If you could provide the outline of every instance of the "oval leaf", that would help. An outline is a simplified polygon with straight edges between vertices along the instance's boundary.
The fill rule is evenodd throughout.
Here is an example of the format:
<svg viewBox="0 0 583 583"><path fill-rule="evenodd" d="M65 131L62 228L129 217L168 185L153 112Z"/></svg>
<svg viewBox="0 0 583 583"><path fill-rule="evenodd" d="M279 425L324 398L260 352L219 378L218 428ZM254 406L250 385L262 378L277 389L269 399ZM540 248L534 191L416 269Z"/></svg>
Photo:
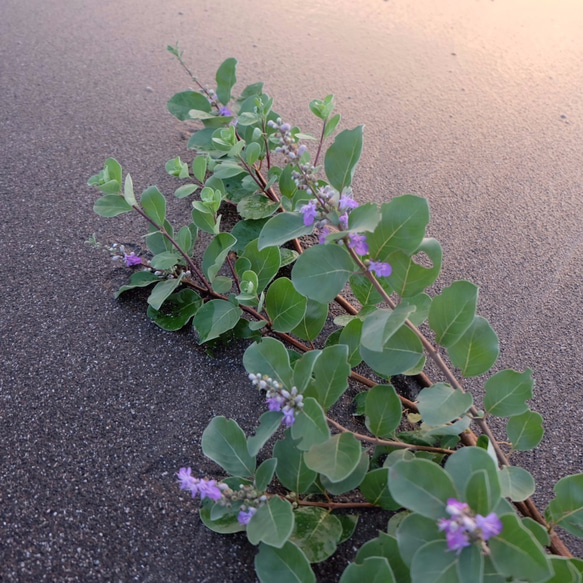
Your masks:
<svg viewBox="0 0 583 583"><path fill-rule="evenodd" d="M316 578L305 555L296 545L288 541L281 549L275 548L264 544L260 545L259 552L255 558L255 569L258 577L261 583L272 583L276 581L280 583L316 583Z"/></svg>
<svg viewBox="0 0 583 583"><path fill-rule="evenodd" d="M292 281L298 292L318 302L330 303L343 288L354 270L354 266L350 255L346 249L337 245L317 245L306 250L297 260L292 270Z"/></svg>
<svg viewBox="0 0 583 583"><path fill-rule="evenodd" d="M302 320L306 311L307 300L304 296L297 292L291 281L286 277L277 278L268 289L265 300L265 308L272 322L273 329L279 332L289 332L295 328Z"/></svg>
<svg viewBox="0 0 583 583"><path fill-rule="evenodd" d="M311 469L326 476L332 482L339 482L345 479L355 470L361 459L361 453L362 451L360 443L352 433L341 433L333 436L330 439L323 443L313 445L304 455L306 465Z"/></svg>
<svg viewBox="0 0 583 583"><path fill-rule="evenodd" d="M389 468L389 486L390 492L394 499L403 506L428 518L438 519L445 516L445 508L448 498L456 498L457 494L450 476L437 464L423 459L414 459L409 461L399 461Z"/></svg>
<svg viewBox="0 0 583 583"><path fill-rule="evenodd" d="M247 536L251 544L257 545L261 542L273 547L282 548L292 533L294 525L294 518L291 504L278 496L272 496L265 505L260 507L247 525Z"/></svg>

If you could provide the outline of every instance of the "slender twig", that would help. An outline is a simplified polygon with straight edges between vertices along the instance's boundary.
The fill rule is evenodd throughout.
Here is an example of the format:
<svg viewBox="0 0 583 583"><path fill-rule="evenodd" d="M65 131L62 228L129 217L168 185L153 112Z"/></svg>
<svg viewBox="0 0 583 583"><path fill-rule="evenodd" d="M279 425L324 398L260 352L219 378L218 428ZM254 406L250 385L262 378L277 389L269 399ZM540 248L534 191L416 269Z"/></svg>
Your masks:
<svg viewBox="0 0 583 583"><path fill-rule="evenodd" d="M454 454L454 450L429 446L415 445L406 443L399 441L381 439L374 437L367 436L363 434L357 433L343 426L327 416L326 417L326 421L331 425L340 431L346 433L352 433L357 440L372 443L376 445L388 446L400 449L410 449L448 455Z"/></svg>

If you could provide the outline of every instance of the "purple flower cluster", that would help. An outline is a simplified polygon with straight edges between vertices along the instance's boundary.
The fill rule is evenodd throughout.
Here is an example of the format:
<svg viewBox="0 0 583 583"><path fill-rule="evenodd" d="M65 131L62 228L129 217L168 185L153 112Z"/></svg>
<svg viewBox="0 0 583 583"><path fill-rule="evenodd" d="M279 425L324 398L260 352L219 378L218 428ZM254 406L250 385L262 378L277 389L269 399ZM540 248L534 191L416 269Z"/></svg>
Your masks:
<svg viewBox="0 0 583 583"><path fill-rule="evenodd" d="M313 224L318 214L317 203L316 205L316 200L310 200L307 204L303 205L299 210L304 215L303 220L305 226L309 226Z"/></svg>
<svg viewBox="0 0 583 583"><path fill-rule="evenodd" d="M355 233L349 234L349 241L348 246L352 249L359 255L367 255L369 251L366 236L361 234Z"/></svg>
<svg viewBox="0 0 583 583"><path fill-rule="evenodd" d="M295 421L295 416L299 409L303 408L303 395L299 394L297 389L294 385L289 391L284 388L276 381L264 375L250 373L249 378L253 384L260 389L266 390L266 401L269 411L277 411L283 413L282 422L283 426L290 427Z"/></svg>
<svg viewBox="0 0 583 583"><path fill-rule="evenodd" d="M245 511L242 507L237 517L237 519L240 524L247 525L257 510L258 509L254 507L250 507L246 510Z"/></svg>
<svg viewBox="0 0 583 583"><path fill-rule="evenodd" d="M215 480L202 479L196 478L191 475L192 471L190 467L186 468L181 468L177 474L179 484L181 489L187 490L191 492L193 499L198 493L202 499L209 498L215 501L222 499L222 492Z"/></svg>
<svg viewBox="0 0 583 583"><path fill-rule="evenodd" d="M368 270L373 273L377 276L382 277L386 277L390 276L392 272L392 268L390 264L382 262L373 261L371 260L368 265Z"/></svg>
<svg viewBox="0 0 583 583"><path fill-rule="evenodd" d="M134 252L129 253L131 254L125 254L124 252L124 260L127 267L135 266L137 265L141 265L142 263L142 259L138 256L136 256Z"/></svg>
<svg viewBox="0 0 583 583"><path fill-rule="evenodd" d="M448 548L458 554L466 547L477 540L486 541L490 538L499 534L502 530L502 524L496 513L490 513L485 517L479 514L474 515L467 504L460 502L453 498L447 500L446 512L452 517L448 519L444 518L438 520L438 529L445 532Z"/></svg>

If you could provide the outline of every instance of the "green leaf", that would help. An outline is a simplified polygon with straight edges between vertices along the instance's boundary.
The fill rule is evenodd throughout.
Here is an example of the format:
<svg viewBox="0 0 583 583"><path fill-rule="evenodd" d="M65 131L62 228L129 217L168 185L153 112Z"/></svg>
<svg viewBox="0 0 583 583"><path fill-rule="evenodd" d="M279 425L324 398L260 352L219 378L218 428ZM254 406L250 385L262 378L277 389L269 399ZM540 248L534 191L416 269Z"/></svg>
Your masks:
<svg viewBox="0 0 583 583"><path fill-rule="evenodd" d="M273 329L279 332L290 332L301 322L305 314L307 301L305 297L298 293L291 282L288 278L282 277L275 280L268 289L265 301L265 308L272 322Z"/></svg>
<svg viewBox="0 0 583 583"><path fill-rule="evenodd" d="M202 211L197 208L192 208L192 219L197 228L205 232L212 234L218 234L219 225L220 221L220 216L217 220L212 212Z"/></svg>
<svg viewBox="0 0 583 583"><path fill-rule="evenodd" d="M263 413L259 419L259 426L256 431L254 436L250 436L247 440L248 450L251 456L256 456L265 444L275 433L281 425L282 416L280 412L274 411L268 411Z"/></svg>
<svg viewBox="0 0 583 583"><path fill-rule="evenodd" d="M179 156L175 158L168 161L165 166L166 171L172 176L180 178L187 178L190 176L189 171L188 164L182 161Z"/></svg>
<svg viewBox="0 0 583 583"><path fill-rule="evenodd" d="M152 273L147 271L137 271L132 274L130 278L130 283L122 286L115 292L114 297L117 298L124 292L132 289L142 287L146 287L161 280L158 277Z"/></svg>
<svg viewBox="0 0 583 583"><path fill-rule="evenodd" d="M270 483L273 478L277 464L277 459L271 458L264 461L257 469L255 477L255 484L258 491L265 491L267 487Z"/></svg>
<svg viewBox="0 0 583 583"><path fill-rule="evenodd" d="M499 350L499 342L498 337L486 319L479 316L475 316L473 322L463 335L459 341L448 348L448 354L453 364L460 369L463 376L467 378L479 375L489 370L498 358Z"/></svg>
<svg viewBox="0 0 583 583"><path fill-rule="evenodd" d="M219 100L223 105L227 105L231 98L231 91L236 82L236 70L237 60L233 58L228 58L218 68L216 75L217 88L216 92Z"/></svg>
<svg viewBox="0 0 583 583"><path fill-rule="evenodd" d="M252 240L257 239L262 228L266 224L266 219L261 219L259 220L242 220L237 222L237 223L231 231L231 234L238 240L232 250L238 254L242 254L245 248Z"/></svg>
<svg viewBox="0 0 583 583"><path fill-rule="evenodd" d="M306 387L313 377L313 371L316 360L321 356L322 350L314 349L303 354L300 358L296 360L294 364L293 381L293 385L296 386L299 392L303 393Z"/></svg>
<svg viewBox="0 0 583 583"><path fill-rule="evenodd" d="M245 157L247 164L251 166L258 160L261 153L261 146L256 142L252 142L246 145L245 152Z"/></svg>
<svg viewBox="0 0 583 583"><path fill-rule="evenodd" d="M199 151L210 151L215 150L215 146L212 140L212 137L215 131L215 128L204 128L193 133L189 140L187 145L187 149L193 149Z"/></svg>
<svg viewBox="0 0 583 583"><path fill-rule="evenodd" d="M474 472L485 471L488 478L488 486L493 500L497 501L501 494L498 469L496 461L490 456L486 450L479 447L465 447L458 450L448 458L444 466L446 471L452 478L458 491L463 495L469 488L469 482Z"/></svg>
<svg viewBox="0 0 583 583"><path fill-rule="evenodd" d="M441 270L442 258L442 248L438 241L432 238L424 238L421 244L413 256L401 251L396 251L390 255L388 261L393 269L389 280L396 293L403 297L408 297L418 295L435 282ZM425 254L431 263L431 267L426 267L416 262L420 259L422 253Z"/></svg>
<svg viewBox="0 0 583 583"><path fill-rule="evenodd" d="M305 396L314 397L322 406L326 411L336 402L348 387L348 380L351 370L347 360L348 358L348 347L345 345L337 345L327 347L322 351L320 356L316 361L314 365L313 372L314 379L308 384L308 388L304 392Z"/></svg>
<svg viewBox="0 0 583 583"><path fill-rule="evenodd" d="M433 298L432 304L429 313L429 325L436 335L436 343L448 348L457 343L472 324L475 316L478 296L478 287L467 281L457 281L444 289L441 294Z"/></svg>
<svg viewBox="0 0 583 583"><path fill-rule="evenodd" d="M259 552L255 558L255 569L258 577L261 583L272 583L276 581L279 583L315 583L316 579L308 560L303 552L295 545L289 541L280 549L262 544L259 548Z"/></svg>
<svg viewBox="0 0 583 583"><path fill-rule="evenodd" d="M411 562L411 579L415 582L448 583L462 583L458 576L457 569L458 559L457 555L448 551L448 547L446 541L440 540L434 540L423 545L414 555ZM477 582L480 579L469 579L468 581Z"/></svg>
<svg viewBox="0 0 583 583"><path fill-rule="evenodd" d="M344 571L340 579L340 583L397 583L392 570L386 558L377 556L365 558L361 564L352 563Z"/></svg>
<svg viewBox="0 0 583 583"><path fill-rule="evenodd" d="M503 497L509 498L515 502L523 501L532 496L535 490L535 481L531 474L523 468L515 466L505 466L500 470L499 477Z"/></svg>
<svg viewBox="0 0 583 583"><path fill-rule="evenodd" d="M220 179L226 179L231 178L237 176L246 172L246 171L237 164L233 162L226 162L216 165L213 171L213 177Z"/></svg>
<svg viewBox="0 0 583 583"><path fill-rule="evenodd" d="M327 121L325 127L323 135L324 139L325 138L329 137L336 129L341 119L341 114L336 114Z"/></svg>
<svg viewBox="0 0 583 583"><path fill-rule="evenodd" d="M168 297L165 302L162 310L157 310L150 306L148 308L147 315L157 325L161 328L168 331L175 331L183 328L196 313L202 304L202 299L197 293L190 289L184 289L179 292L173 294Z"/></svg>
<svg viewBox="0 0 583 583"><path fill-rule="evenodd" d="M194 158L192 162L192 166L193 174L199 182L204 183L206 177L207 163L208 160L207 155L199 155Z"/></svg>
<svg viewBox="0 0 583 583"><path fill-rule="evenodd" d="M332 495L339 495L351 491L360 486L367 473L369 466L369 457L366 452L362 452L360 461L353 472L344 479L338 482L332 482L324 475L320 476L321 485Z"/></svg>
<svg viewBox="0 0 583 583"><path fill-rule="evenodd" d="M541 415L530 410L520 415L514 416L509 419L507 425L507 434L514 450L525 451L535 448L540 442L544 434L543 423L543 419Z"/></svg>
<svg viewBox="0 0 583 583"><path fill-rule="evenodd" d="M200 93L190 90L175 94L168 102L167 107L169 112L180 120L183 121L190 119L189 114L190 110L201 110L207 112L211 112L211 106L207 98Z"/></svg>
<svg viewBox="0 0 583 583"><path fill-rule="evenodd" d="M230 250L236 242L236 239L229 233L220 233L213 238L213 239L205 251L202 264L203 271L209 280L212 282L223 264Z"/></svg>
<svg viewBox="0 0 583 583"><path fill-rule="evenodd" d="M297 192L297 185L292 177L292 172L294 167L289 163L284 169L281 174L279 178L279 186L281 194L285 197L290 198ZM302 226L303 224L303 214L299 217L302 218Z"/></svg>
<svg viewBox="0 0 583 583"><path fill-rule="evenodd" d="M397 582L398 583L410 583L409 569L400 557L398 545L396 538L379 530L378 537L370 540L363 545L358 551L354 561L357 564L362 564L368 557L383 557L388 561Z"/></svg>
<svg viewBox="0 0 583 583"><path fill-rule="evenodd" d="M351 257L345 248L335 245L318 245L309 248L298 258L292 270L292 280L297 290L302 294L314 300L324 303L330 303L342 289L355 269Z"/></svg>
<svg viewBox="0 0 583 583"><path fill-rule="evenodd" d="M485 562L484 558L485 556L479 546L472 544L468 547L463 549L458 557L457 564L457 572L460 583L466 581L470 581L473 583L482 583L484 579Z"/></svg>
<svg viewBox="0 0 583 583"><path fill-rule="evenodd" d="M396 536L401 557L404 563L410 567L414 555L423 545L440 537L436 520L421 515L416 513L412 513L405 516L397 528Z"/></svg>
<svg viewBox="0 0 583 583"><path fill-rule="evenodd" d="M177 235L177 242L180 247L187 255L191 255L193 250L194 245L193 236L193 230L195 239L196 237L197 229L192 230L187 226L182 226ZM194 226L191 224L193 228Z"/></svg>
<svg viewBox="0 0 583 583"><path fill-rule="evenodd" d="M349 279L351 289L358 301L364 306L371 305L375 305L383 301L382 297L367 277L357 273L352 275Z"/></svg>
<svg viewBox="0 0 583 583"><path fill-rule="evenodd" d="M416 308L414 306L398 305L394 310L390 309L378 309L365 318L363 325L361 344L367 350L381 352L388 341L406 322L410 314L414 312Z"/></svg>
<svg viewBox="0 0 583 583"><path fill-rule="evenodd" d="M280 253L277 247L270 247L258 248L258 240L252 240L246 247L242 256L250 261L250 269L256 273L258 277L258 293L264 290L268 284L278 272L280 267Z"/></svg>
<svg viewBox="0 0 583 583"><path fill-rule="evenodd" d="M212 510L217 506L211 499L206 498L201 502L200 515L201 520L206 527L215 532L222 534L229 534L244 531L246 526L238 522L236 514L226 514L217 519L213 520L211 517Z"/></svg>
<svg viewBox="0 0 583 583"><path fill-rule="evenodd" d="M464 495L465 499L472 510L484 516L488 515L492 511L499 499L499 490L496 496L493 494L490 481L486 470L478 470L473 472L469 477Z"/></svg>
<svg viewBox="0 0 583 583"><path fill-rule="evenodd" d="M297 545L305 554L310 563L320 562L328 558L335 552L343 531L342 525L336 516L332 515L329 511L316 507L300 507L294 510L295 526L290 541Z"/></svg>
<svg viewBox="0 0 583 583"><path fill-rule="evenodd" d="M339 543L341 544L351 538L356 528L359 519L359 515L340 514L342 515L336 515L336 517L340 522L342 526L343 530Z"/></svg>
<svg viewBox="0 0 583 583"><path fill-rule="evenodd" d="M141 196L141 204L146 215L155 222L159 226L163 225L165 220L166 208L166 200L157 187L153 186L144 191Z"/></svg>
<svg viewBox="0 0 583 583"><path fill-rule="evenodd" d="M243 219L249 219L256 220L268 217L274 214L279 206L279 203L272 201L262 194L253 194L244 198L238 203L237 210Z"/></svg>
<svg viewBox="0 0 583 583"><path fill-rule="evenodd" d="M424 422L431 426L438 426L453 421L467 412L474 402L471 393L466 393L458 389L454 389L450 386L444 383L436 383L430 387L423 389L418 396L418 408Z"/></svg>
<svg viewBox="0 0 583 583"><path fill-rule="evenodd" d="M488 543L491 552L490 557L494 565L500 574L520 580L526 580L533 583L546 581L552 574L551 566L543 549L531 532L525 528L514 514L508 514L500 517L503 527L500 534L489 539Z"/></svg>
<svg viewBox="0 0 583 583"><path fill-rule="evenodd" d="M252 545L256 545L262 542L270 546L278 548L282 548L292 533L294 526L294 518L291 504L287 501L277 496L272 496L265 505L260 507L254 515L247 526L247 536Z"/></svg>
<svg viewBox="0 0 583 583"><path fill-rule="evenodd" d="M407 327L403 326L396 331L388 341L383 348L382 352L373 351L366 348L361 344L360 349L360 353L364 361L375 371L384 376L391 376L403 373L418 364L419 360L423 355L423 346L417 335Z"/></svg>
<svg viewBox="0 0 583 583"><path fill-rule="evenodd" d="M158 310L167 299L181 283L181 277L161 281L155 285L148 298L147 302L153 309Z"/></svg>
<svg viewBox="0 0 583 583"><path fill-rule="evenodd" d="M377 205L373 203L367 203L359 206L350 212L348 219L349 232L372 232L376 227L381 217Z"/></svg>
<svg viewBox="0 0 583 583"><path fill-rule="evenodd" d="M415 306L416 310L410 314L409 319L414 325L419 326L427 319L432 300L426 293L421 293L419 294L401 299L399 305L408 306Z"/></svg>
<svg viewBox="0 0 583 583"><path fill-rule="evenodd" d="M369 472L361 483L360 488L361 492L368 502L381 507L385 510L397 510L402 506L393 499L388 488L389 472L388 468L378 468Z"/></svg>
<svg viewBox="0 0 583 583"><path fill-rule="evenodd" d="M186 197L198 190L199 186L194 184L185 184L175 190L174 195L177 198L181 199Z"/></svg>
<svg viewBox="0 0 583 583"><path fill-rule="evenodd" d="M529 529L541 546L546 547L550 546L550 538L549 534L544 526L529 517L525 517L521 519L523 526Z"/></svg>
<svg viewBox="0 0 583 583"><path fill-rule="evenodd" d="M361 459L362 448L359 442L352 433L340 433L333 436L324 443L315 444L305 453L304 458L306 465L311 469L326 476L332 482L339 482L345 479L355 470Z"/></svg>
<svg viewBox="0 0 583 583"><path fill-rule="evenodd" d="M359 365L362 361L359 350L362 336L362 321L357 318L352 320L341 330L338 341L338 344L342 344L348 346L348 362L350 367L353 368Z"/></svg>
<svg viewBox="0 0 583 583"><path fill-rule="evenodd" d="M242 311L229 302L217 299L205 303L197 312L193 320L193 325L198 333L200 345L211 340L232 329L238 322Z"/></svg>
<svg viewBox="0 0 583 583"><path fill-rule="evenodd" d="M582 577L571 560L565 557L550 556L549 561L554 572L554 576L546 581L546 583L581 583Z"/></svg>
<svg viewBox="0 0 583 583"><path fill-rule="evenodd" d="M284 345L276 339L267 337L258 342L253 343L245 352L243 358L243 365L248 373L266 375L280 382L288 389L292 387L292 370L290 365L289 354Z"/></svg>
<svg viewBox="0 0 583 583"><path fill-rule="evenodd" d="M437 519L445 516L445 508L448 498L456 498L457 494L450 476L440 467L435 463L422 459L414 459L410 461L400 461L389 468L389 490L394 499L403 506L429 518Z"/></svg>
<svg viewBox="0 0 583 583"><path fill-rule="evenodd" d="M292 330L292 333L302 339L312 341L318 336L324 326L328 315L329 305L328 303L322 303L308 298L305 313L299 325Z"/></svg>
<svg viewBox="0 0 583 583"><path fill-rule="evenodd" d="M95 213L101 216L110 218L132 210L132 207L124 198L118 194L106 194L97 200L94 205L93 209Z"/></svg>
<svg viewBox="0 0 583 583"><path fill-rule="evenodd" d="M321 405L314 398L308 397L304 399L304 406L301 413L297 417L291 429L291 434L294 440L299 440L297 446L300 450L305 451L309 450L312 446L328 441L330 437L330 431Z"/></svg>
<svg viewBox="0 0 583 583"><path fill-rule="evenodd" d="M429 209L427 201L423 198L412 195L403 195L381 205L381 220L372 235L367 238L369 246L370 255L378 261L387 261L391 253L395 251L402 251L409 254L414 253L420 246L425 235L425 229L429 221Z"/></svg>
<svg viewBox="0 0 583 583"><path fill-rule="evenodd" d="M133 182L130 174L128 173L126 176L124 187L124 198L129 205L133 206L137 206L137 202L135 196L133 186ZM121 166L120 169L121 171Z"/></svg>
<svg viewBox="0 0 583 583"><path fill-rule="evenodd" d="M301 494L309 490L317 477L317 473L307 467L304 461L304 453L298 449L291 436L291 432L287 430L285 439L276 442L273 451L273 456L279 461L276 470L277 476L282 485L289 490L296 493Z"/></svg>
<svg viewBox="0 0 583 583"><path fill-rule="evenodd" d="M359 160L362 149L362 144L363 126L359 126L351 130L345 130L339 133L336 137L333 144L327 150L325 156L325 172L329 182L338 192L351 185L355 168Z"/></svg>
<svg viewBox="0 0 583 583"><path fill-rule="evenodd" d="M182 256L175 251L165 251L155 255L151 260L151 267L156 270L166 270L171 268L177 264L182 260Z"/></svg>
<svg viewBox="0 0 583 583"><path fill-rule="evenodd" d="M486 383L484 388L486 393L484 399L484 407L488 413L502 417L509 417L523 413L529 409L525 401L532 398L532 390L534 382L531 369L527 369L522 373L512 370L504 370L497 373L490 378Z"/></svg>
<svg viewBox="0 0 583 583"><path fill-rule="evenodd" d="M251 456L248 451L244 432L234 420L229 420L221 416L212 419L203 433L201 442L203 453L220 466L230 475L242 477L249 477L255 474L256 463L255 456Z"/></svg>
<svg viewBox="0 0 583 583"><path fill-rule="evenodd" d="M580 538L583 538L583 473L567 476L559 480L554 487L554 491L556 496L550 503L545 512L545 516L548 522L554 525L559 525L568 532Z"/></svg>
<svg viewBox="0 0 583 583"><path fill-rule="evenodd" d="M270 246L280 246L293 239L312 233L313 229L313 225L305 226L302 213L283 212L285 213L279 213L269 219L260 232L258 244L258 249L261 250Z"/></svg>
<svg viewBox="0 0 583 583"><path fill-rule="evenodd" d="M374 435L381 438L391 437L400 424L402 416L402 408L400 400L393 386L391 385L376 385L369 390L366 398L365 409L365 413L366 417L365 422L367 429Z"/></svg>

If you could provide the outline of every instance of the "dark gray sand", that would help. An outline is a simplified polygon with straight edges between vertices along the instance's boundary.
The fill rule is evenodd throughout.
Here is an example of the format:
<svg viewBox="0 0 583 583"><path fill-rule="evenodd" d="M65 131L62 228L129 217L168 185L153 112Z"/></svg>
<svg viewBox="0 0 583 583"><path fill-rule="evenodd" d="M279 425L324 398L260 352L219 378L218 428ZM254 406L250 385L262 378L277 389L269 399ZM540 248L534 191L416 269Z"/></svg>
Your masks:
<svg viewBox="0 0 583 583"><path fill-rule="evenodd" d="M0 89L2 146L0 254L3 258L0 327L0 580L5 581L145 581L254 582L253 549L243 536L216 536L199 523L195 504L175 486L173 473L184 464L209 476L216 468L201 456L200 433L215 413L233 417L249 431L261 408L261 399L249 385L241 363L242 347L209 358L188 333L163 333L147 320L140 298L113 299L113 291L128 275L83 243L94 231L103 242L139 242L144 226L135 218L101 219L91 212L96 193L85 184L109 156L115 156L133 176L137 191L156 183L168 194L177 184L164 173L164 162L185 150L185 127L164 110L167 98L190 84L164 47L178 39L201 80L213 83L216 67L228 56L238 57L240 86L262 79L284 117L310 132L317 129L306 103L334 92L345 129L365 123L365 148L354 185L356 198L380 202L410 191L429 198L432 209L430 233L443 243L445 261L440 286L465 277L481 285L480 310L499 332L502 351L496 368L534 369L537 390L531 406L545 416L547 433L538 450L516 456L537 478L536 502L544 508L557 478L583 470L580 434L583 409L582 287L583 181L583 35L583 9L578 1L333 0L294 3L215 0L51 0L1 0L0 5ZM337 558L316 567L320 581L336 581L358 544L387 523L381 512L361 518L361 535L343 546ZM575 554L583 556L583 544L566 538ZM483 378L466 385L477 390Z"/></svg>

